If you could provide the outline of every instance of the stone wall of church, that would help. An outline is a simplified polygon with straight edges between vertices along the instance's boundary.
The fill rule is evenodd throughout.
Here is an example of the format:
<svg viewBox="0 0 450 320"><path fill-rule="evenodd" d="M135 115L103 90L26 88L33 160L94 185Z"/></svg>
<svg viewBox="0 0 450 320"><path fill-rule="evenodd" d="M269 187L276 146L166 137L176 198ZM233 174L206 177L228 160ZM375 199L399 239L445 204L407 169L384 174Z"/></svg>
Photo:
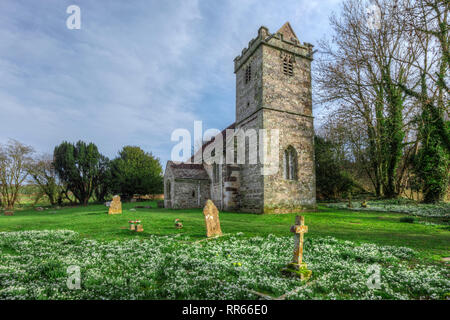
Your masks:
<svg viewBox="0 0 450 320"><path fill-rule="evenodd" d="M210 197L210 186L208 181L204 180L192 180L188 179L180 180L176 179L173 185L172 207L173 209L194 208L202 208Z"/></svg>
<svg viewBox="0 0 450 320"><path fill-rule="evenodd" d="M223 165L218 164L218 180L214 176L214 165L209 165L204 162L204 167L210 178L211 183L210 186L210 192L209 194L210 198L214 203L216 207L220 210L224 207L222 206L223 194L224 189L223 188ZM206 154L204 160L209 161L207 160L211 157Z"/></svg>
<svg viewBox="0 0 450 320"><path fill-rule="evenodd" d="M173 189L174 179L171 170L166 167L166 169L164 175L164 207L167 208L172 208L173 193Z"/></svg>
<svg viewBox="0 0 450 320"><path fill-rule="evenodd" d="M264 176L264 213L277 213L296 212L308 209L315 208L316 201L315 196L314 135L312 112L310 60L303 57L294 55L293 76L287 75L283 72L283 57L286 53L276 48L263 46L263 102L264 106L263 117L263 125L265 129L280 129L279 159L279 169L277 174ZM289 146L293 147L297 153L296 180L289 180L284 177L284 165L283 160L285 151ZM292 46L284 48L294 52L296 47ZM282 40L272 39L278 42Z"/></svg>
<svg viewBox="0 0 450 320"><path fill-rule="evenodd" d="M270 46L262 45L263 57L263 92L262 101L263 107L276 109L303 115L312 116L311 71L311 60L301 57L289 52L285 52ZM284 74L283 69L283 57L287 55L291 56L294 60L293 65L293 76ZM276 38L271 40L279 42ZM290 50L294 51L294 45Z"/></svg>
<svg viewBox="0 0 450 320"><path fill-rule="evenodd" d="M164 204L165 208L173 209L194 208L199 208L203 207L207 200L210 199L210 186L209 181L205 180L183 179L175 179L171 170L166 168L164 176Z"/></svg>
<svg viewBox="0 0 450 320"><path fill-rule="evenodd" d="M273 175L268 175L264 177L264 213L277 213L298 212L307 209L314 209L316 204L314 153L313 139L314 135L313 122L312 118L309 118L281 112L268 110L264 110L264 124L266 128L276 128L280 129L280 137L278 165L278 172ZM296 150L297 156L297 166L296 180L287 180L284 175L285 166L284 161L284 152L290 145Z"/></svg>
<svg viewBox="0 0 450 320"><path fill-rule="evenodd" d="M243 120L260 108L262 99L262 49L260 46L242 65L236 73L236 122L239 122ZM246 72L248 66L251 66L251 78L249 82L246 82Z"/></svg>
<svg viewBox="0 0 450 320"><path fill-rule="evenodd" d="M239 201L240 197L240 171L241 169L239 165L228 165L225 167L224 184L224 199L223 203L224 205L223 209L227 211L235 211L239 210L240 205Z"/></svg>
<svg viewBox="0 0 450 320"><path fill-rule="evenodd" d="M264 176L261 174L262 166L258 159L250 158L249 143L246 142L245 147L245 164L240 165L240 169L239 176L240 180L239 193L239 203L240 211L247 212L261 213L263 209L264 200ZM243 123L239 124L238 128L246 132L250 129L255 129L257 134L263 123L262 112L258 112L252 117Z"/></svg>

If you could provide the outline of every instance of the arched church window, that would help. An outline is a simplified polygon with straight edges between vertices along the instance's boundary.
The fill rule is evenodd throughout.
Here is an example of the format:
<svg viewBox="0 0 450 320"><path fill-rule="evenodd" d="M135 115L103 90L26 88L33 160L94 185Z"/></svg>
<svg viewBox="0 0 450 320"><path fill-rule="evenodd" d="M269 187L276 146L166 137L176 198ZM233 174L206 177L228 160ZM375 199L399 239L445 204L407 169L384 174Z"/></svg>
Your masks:
<svg viewBox="0 0 450 320"><path fill-rule="evenodd" d="M295 149L291 146L289 146L284 152L283 160L284 166L284 178L288 180L297 180L297 153Z"/></svg>

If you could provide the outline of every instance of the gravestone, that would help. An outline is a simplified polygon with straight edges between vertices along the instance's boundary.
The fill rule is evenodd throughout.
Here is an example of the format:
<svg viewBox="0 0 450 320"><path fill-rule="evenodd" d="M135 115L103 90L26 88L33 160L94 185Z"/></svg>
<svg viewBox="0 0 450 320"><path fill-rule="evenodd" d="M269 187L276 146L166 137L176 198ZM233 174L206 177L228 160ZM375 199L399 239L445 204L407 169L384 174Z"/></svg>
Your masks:
<svg viewBox="0 0 450 320"><path fill-rule="evenodd" d="M115 197L114 195L112 202L110 203L109 210L108 214L122 214L122 205L120 200L120 196L116 195Z"/></svg>
<svg viewBox="0 0 450 320"><path fill-rule="evenodd" d="M308 228L304 223L304 217L302 216L296 216L295 225L291 226L291 230L290 231L295 234L294 237L294 250L293 263L299 266L303 265L303 251L304 237L304 233L308 233Z"/></svg>
<svg viewBox="0 0 450 320"><path fill-rule="evenodd" d="M291 227L290 231L294 234L294 248L293 261L286 267L288 268L283 269L283 273L287 273L294 274L300 276L301 280L306 280L310 278L312 271L307 269L307 265L303 261L304 234L308 232L308 227L304 223L304 216L296 216L295 221L295 225Z"/></svg>
<svg viewBox="0 0 450 320"><path fill-rule="evenodd" d="M203 210L203 213L205 217L206 229L207 233L207 237L221 236L222 234L219 218L219 211L211 200L207 200L207 201Z"/></svg>
<svg viewBox="0 0 450 320"><path fill-rule="evenodd" d="M180 219L175 219L175 228L178 229L182 229L183 227L183 225Z"/></svg>
<svg viewBox="0 0 450 320"><path fill-rule="evenodd" d="M162 200L158 200L157 203L157 207L160 208L164 208L164 201Z"/></svg>
<svg viewBox="0 0 450 320"><path fill-rule="evenodd" d="M4 215L7 216L13 216L14 212L12 211L4 211Z"/></svg>

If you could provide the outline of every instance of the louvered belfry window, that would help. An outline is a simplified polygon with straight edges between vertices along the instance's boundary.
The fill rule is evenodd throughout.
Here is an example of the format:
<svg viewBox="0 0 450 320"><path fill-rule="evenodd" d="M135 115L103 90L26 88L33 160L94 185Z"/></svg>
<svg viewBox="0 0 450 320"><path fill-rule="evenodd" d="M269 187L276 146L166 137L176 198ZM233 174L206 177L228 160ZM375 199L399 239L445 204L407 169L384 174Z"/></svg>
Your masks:
<svg viewBox="0 0 450 320"><path fill-rule="evenodd" d="M284 74L289 76L293 76L293 60L294 60L292 56L289 56L287 55L283 57L283 72Z"/></svg>
<svg viewBox="0 0 450 320"><path fill-rule="evenodd" d="M246 84L250 82L251 80L251 72L252 72L251 68L251 64L249 63L245 69L245 82Z"/></svg>

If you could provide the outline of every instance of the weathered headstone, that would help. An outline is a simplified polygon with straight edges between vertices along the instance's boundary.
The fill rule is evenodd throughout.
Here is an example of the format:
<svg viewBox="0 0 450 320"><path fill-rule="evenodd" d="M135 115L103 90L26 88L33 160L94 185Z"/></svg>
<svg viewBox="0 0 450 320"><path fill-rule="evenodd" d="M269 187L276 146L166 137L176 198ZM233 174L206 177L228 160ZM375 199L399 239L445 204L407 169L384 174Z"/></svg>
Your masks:
<svg viewBox="0 0 450 320"><path fill-rule="evenodd" d="M293 263L298 265L302 265L303 254L304 234L308 232L308 226L304 225L304 217L302 216L296 216L295 225L291 227L291 232L295 233L294 238L294 250Z"/></svg>
<svg viewBox="0 0 450 320"><path fill-rule="evenodd" d="M207 201L203 210L203 213L205 217L207 236L208 237L221 236L222 234L219 218L219 211L211 200L207 200Z"/></svg>
<svg viewBox="0 0 450 320"><path fill-rule="evenodd" d="M175 219L175 228L178 229L182 229L183 227L183 225L180 219Z"/></svg>
<svg viewBox="0 0 450 320"><path fill-rule="evenodd" d="M108 214L121 214L122 212L122 205L120 200L120 196L116 195L117 196L114 196L112 201L110 205Z"/></svg>
<svg viewBox="0 0 450 320"><path fill-rule="evenodd" d="M307 269L307 265L303 261L303 253L304 237L304 233L308 233L308 227L304 223L304 216L296 216L295 221L295 225L291 227L290 231L294 234L294 249L293 260L283 272L296 274L300 276L301 280L307 280L312 275L312 271Z"/></svg>
<svg viewBox="0 0 450 320"><path fill-rule="evenodd" d="M129 230L137 232L143 232L144 230L140 220L137 220L133 221L129 221L130 226Z"/></svg>

